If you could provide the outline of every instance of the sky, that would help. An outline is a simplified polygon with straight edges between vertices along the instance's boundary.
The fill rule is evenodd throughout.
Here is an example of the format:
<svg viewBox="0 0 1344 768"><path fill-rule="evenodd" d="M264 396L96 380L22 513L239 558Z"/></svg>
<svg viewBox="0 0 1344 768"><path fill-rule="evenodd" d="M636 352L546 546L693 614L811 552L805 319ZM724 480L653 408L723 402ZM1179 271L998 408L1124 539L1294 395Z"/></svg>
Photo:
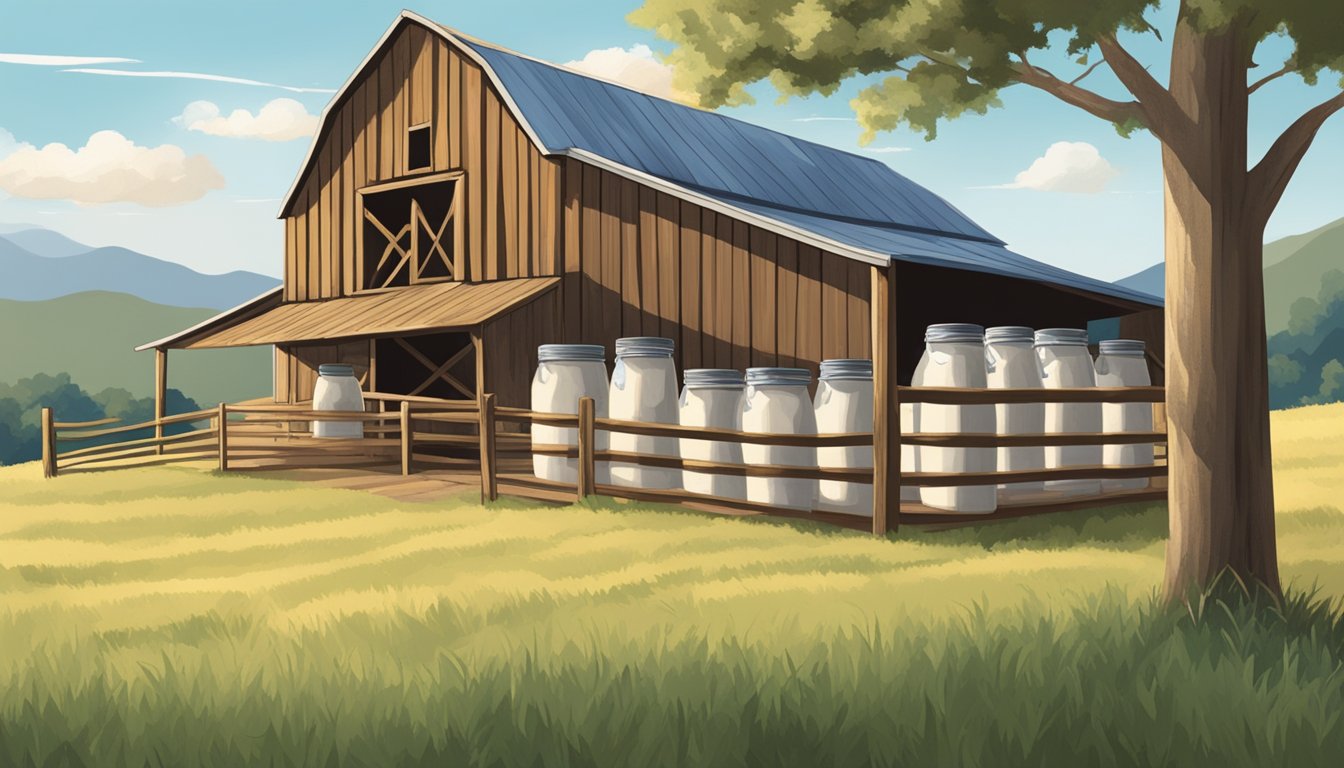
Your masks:
<svg viewBox="0 0 1344 768"><path fill-rule="evenodd" d="M397 2L77 2L8 2L0 40L0 228L31 226L53 229L92 246L120 245L212 274L241 269L279 276L283 260L283 229L275 216L308 148L317 116L404 6ZM855 79L831 96L780 101L768 85L752 86L756 104L724 110L735 117L877 159L942 196L1024 255L1102 279L1118 279L1162 260L1161 170L1158 142L1143 131L1122 139L1111 126L1024 85L1003 91L1004 108L943 123L934 142L904 130L881 134L865 148L848 102L865 83ZM480 3L421 2L410 9L471 35L551 62L568 63L651 90L667 90L667 71L659 58L670 45L625 20L639 0L496 0ZM1311 230L1344 215L1337 170L1344 167L1344 116L1337 115L1322 129L1267 228L1267 240ZM1251 156L1256 159L1291 119L1337 90L1338 78L1327 75L1313 88L1294 75L1278 79L1252 96ZM1164 44L1151 37L1129 36L1121 40L1163 80ZM1291 48L1286 40L1269 40L1255 56L1265 72L1277 68ZM1083 69L1059 53L1043 52L1031 60L1061 76ZM1118 82L1102 66L1083 83L1114 97L1122 96ZM1151 17L1157 27L1171 28L1170 6Z"/></svg>

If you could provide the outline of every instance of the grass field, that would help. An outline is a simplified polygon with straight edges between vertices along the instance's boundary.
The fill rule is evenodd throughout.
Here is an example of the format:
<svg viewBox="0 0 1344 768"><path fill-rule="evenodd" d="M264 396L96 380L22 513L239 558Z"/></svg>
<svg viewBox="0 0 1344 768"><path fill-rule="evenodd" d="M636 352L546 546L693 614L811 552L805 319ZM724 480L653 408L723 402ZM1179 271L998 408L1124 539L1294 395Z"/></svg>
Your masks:
<svg viewBox="0 0 1344 768"><path fill-rule="evenodd" d="M1344 593L1344 404L1278 412L1274 418L1279 534L1284 575L1296 595L1282 611L1211 605L1191 616L1157 610L1166 522L1162 507L1130 507L939 532L903 531L890 541L804 524L731 519L608 503L551 509L507 501L483 508L472 497L423 505L269 479L164 468L72 475L44 482L33 464L0 472L0 765L858 765L1334 765L1344 750L1344 618L1325 600Z"/></svg>

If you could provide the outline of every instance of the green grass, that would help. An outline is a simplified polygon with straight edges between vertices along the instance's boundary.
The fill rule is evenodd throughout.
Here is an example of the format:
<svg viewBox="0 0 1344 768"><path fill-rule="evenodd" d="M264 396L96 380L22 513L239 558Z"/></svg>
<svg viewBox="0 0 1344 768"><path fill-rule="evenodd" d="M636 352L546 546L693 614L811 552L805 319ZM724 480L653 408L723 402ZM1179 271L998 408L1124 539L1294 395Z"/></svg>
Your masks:
<svg viewBox="0 0 1344 768"><path fill-rule="evenodd" d="M1330 600L1344 593L1344 516L1337 501L1344 478L1344 405L1275 414L1281 556L1294 596L1280 609L1236 603L1171 614L1156 605L1167 521L1161 507L1130 507L939 532L904 531L889 541L807 524L731 519L612 503L546 509L510 500L483 508L470 497L420 505L271 479L164 468L71 475L44 483L32 465L0 470L0 765L859 765L1333 765L1344 749L1344 625Z"/></svg>

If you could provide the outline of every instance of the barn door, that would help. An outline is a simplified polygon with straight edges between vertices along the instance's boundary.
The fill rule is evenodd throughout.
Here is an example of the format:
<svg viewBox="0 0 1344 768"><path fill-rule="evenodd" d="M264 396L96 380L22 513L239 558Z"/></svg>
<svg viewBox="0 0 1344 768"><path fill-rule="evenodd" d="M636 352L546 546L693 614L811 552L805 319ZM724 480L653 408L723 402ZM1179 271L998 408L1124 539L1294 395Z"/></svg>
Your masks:
<svg viewBox="0 0 1344 768"><path fill-rule="evenodd" d="M361 192L363 216L360 247L363 290L378 289L465 278L461 249L460 193L458 180L454 178L406 185L390 184Z"/></svg>
<svg viewBox="0 0 1344 768"><path fill-rule="evenodd" d="M441 333L404 337L382 338L376 341L376 377L379 391L391 394L412 395L457 400L476 400L477 394L475 348L469 333Z"/></svg>

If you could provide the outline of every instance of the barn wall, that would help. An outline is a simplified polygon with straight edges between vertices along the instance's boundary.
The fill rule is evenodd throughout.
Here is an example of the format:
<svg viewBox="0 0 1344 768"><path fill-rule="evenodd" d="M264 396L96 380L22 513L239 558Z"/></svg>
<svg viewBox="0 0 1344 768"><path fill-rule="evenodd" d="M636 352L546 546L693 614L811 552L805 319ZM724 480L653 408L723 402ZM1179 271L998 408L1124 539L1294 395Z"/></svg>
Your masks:
<svg viewBox="0 0 1344 768"><path fill-rule="evenodd" d="M361 339L337 344L276 346L275 383L275 401L283 403L293 403L312 399L319 364L340 363L354 365L356 377L367 386L370 357L369 352L369 341Z"/></svg>
<svg viewBox="0 0 1344 768"><path fill-rule="evenodd" d="M560 302L558 294L552 291L485 325L482 330L484 357L484 391L496 393L500 404L517 407L529 407L531 383L537 363L537 346L546 343L559 343L563 341L560 319Z"/></svg>
<svg viewBox="0 0 1344 768"><path fill-rule="evenodd" d="M557 274L559 251L560 164L539 154L478 65L423 27L407 21L335 109L331 126L314 151L315 162L300 182L291 214L286 219L285 301L300 301L348 295L356 291L356 228L360 223L355 190L373 184L434 172L465 171L464 222L467 278L474 281ZM431 123L433 167L410 175L406 170L407 128L427 122Z"/></svg>
<svg viewBox="0 0 1344 768"><path fill-rule="evenodd" d="M803 366L815 371L823 358L870 356L870 267L673 197L591 165L567 159L564 166L563 271L561 294L562 337L566 342L601 343L612 353L616 337L654 334L676 339L678 367Z"/></svg>

